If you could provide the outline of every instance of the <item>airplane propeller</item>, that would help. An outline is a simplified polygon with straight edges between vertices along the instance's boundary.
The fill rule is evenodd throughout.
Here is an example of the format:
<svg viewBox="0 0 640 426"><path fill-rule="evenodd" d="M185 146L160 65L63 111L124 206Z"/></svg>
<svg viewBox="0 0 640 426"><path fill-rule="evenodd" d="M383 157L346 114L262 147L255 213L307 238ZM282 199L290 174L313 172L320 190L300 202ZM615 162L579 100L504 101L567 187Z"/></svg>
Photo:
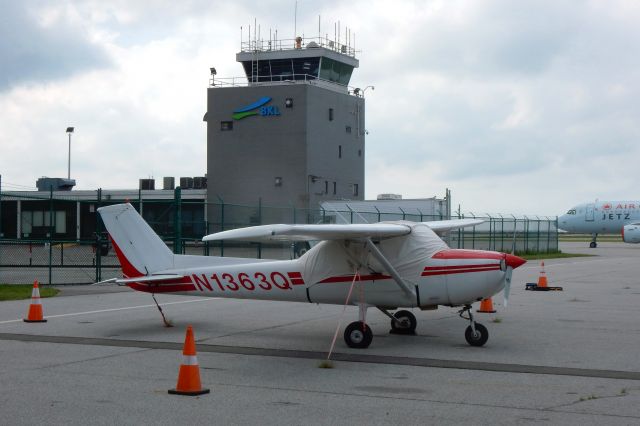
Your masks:
<svg viewBox="0 0 640 426"><path fill-rule="evenodd" d="M511 283L511 279L513 271L513 267L509 266L507 266L505 277L505 284L503 292L504 302L504 307L506 308L508 304L508 300L510 291Z"/></svg>
<svg viewBox="0 0 640 426"><path fill-rule="evenodd" d="M513 272L513 268L518 266L522 263L516 262L518 264L514 266L514 262L514 258L519 259L514 256L516 243L516 239L517 229L515 221L514 224L514 231L512 243L512 249L510 254L505 256L506 267L505 280L504 291L503 289L504 307L506 308L508 304L508 300L510 292L512 274Z"/></svg>

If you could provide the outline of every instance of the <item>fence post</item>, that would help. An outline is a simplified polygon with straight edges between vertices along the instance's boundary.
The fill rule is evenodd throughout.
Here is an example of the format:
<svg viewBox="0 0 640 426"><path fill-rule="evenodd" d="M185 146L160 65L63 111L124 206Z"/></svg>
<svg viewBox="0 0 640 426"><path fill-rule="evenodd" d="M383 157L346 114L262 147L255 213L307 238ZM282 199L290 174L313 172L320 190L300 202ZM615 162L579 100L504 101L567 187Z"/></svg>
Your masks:
<svg viewBox="0 0 640 426"><path fill-rule="evenodd" d="M539 216L536 216L537 220L537 230L536 247L536 251L539 252L540 252L540 220Z"/></svg>
<svg viewBox="0 0 640 426"><path fill-rule="evenodd" d="M48 280L48 284L51 285L52 283L52 248L53 226L53 188L54 187L50 186L49 210L49 231L48 235L49 239L49 263Z"/></svg>
<svg viewBox="0 0 640 426"><path fill-rule="evenodd" d="M181 254L182 250L181 243L181 189L179 186L174 189L174 207L175 211L174 218L174 254Z"/></svg>
<svg viewBox="0 0 640 426"><path fill-rule="evenodd" d="M262 201L261 197L259 197L258 204L258 221L259 225L262 225ZM262 243L258 241L258 246L257 251L258 259L261 259L262 249Z"/></svg>
<svg viewBox="0 0 640 426"><path fill-rule="evenodd" d="M2 230L2 176L0 173L0 238L3 238L4 236Z"/></svg>
<svg viewBox="0 0 640 426"><path fill-rule="evenodd" d="M95 228L96 238L96 282L101 282L101 262L102 232L101 219L99 214L97 210L101 205L102 194L102 190L100 187L97 191L97 196L95 214L96 230Z"/></svg>
<svg viewBox="0 0 640 426"><path fill-rule="evenodd" d="M223 199L217 194L216 195L216 196L220 202L221 210L220 227L220 231L224 231L224 225L225 219L224 215L225 211L225 204ZM220 252L221 250L220 256L224 258L224 240L220 240Z"/></svg>

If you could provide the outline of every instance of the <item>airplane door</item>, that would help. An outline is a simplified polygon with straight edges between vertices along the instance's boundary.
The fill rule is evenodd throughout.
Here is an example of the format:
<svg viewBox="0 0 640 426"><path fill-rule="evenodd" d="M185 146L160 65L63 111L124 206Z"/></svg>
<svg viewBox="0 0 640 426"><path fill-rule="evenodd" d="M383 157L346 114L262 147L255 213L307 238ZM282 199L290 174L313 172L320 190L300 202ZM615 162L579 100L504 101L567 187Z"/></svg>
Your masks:
<svg viewBox="0 0 640 426"><path fill-rule="evenodd" d="M585 219L587 222L591 222L594 221L594 204L587 204L586 208Z"/></svg>

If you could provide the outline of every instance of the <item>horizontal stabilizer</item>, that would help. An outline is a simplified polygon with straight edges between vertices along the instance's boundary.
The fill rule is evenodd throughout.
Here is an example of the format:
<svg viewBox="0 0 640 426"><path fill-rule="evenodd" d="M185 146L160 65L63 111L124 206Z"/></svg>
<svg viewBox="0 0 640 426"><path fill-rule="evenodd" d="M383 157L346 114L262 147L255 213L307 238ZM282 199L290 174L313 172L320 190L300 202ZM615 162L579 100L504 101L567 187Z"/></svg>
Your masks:
<svg viewBox="0 0 640 426"><path fill-rule="evenodd" d="M163 282L172 281L166 284L174 284L176 280L184 279L184 275L170 274L166 274L160 275L141 276L139 277L116 279L115 282L119 284L138 283L153 283L162 284Z"/></svg>
<svg viewBox="0 0 640 426"><path fill-rule="evenodd" d="M159 275L142 276L131 278L112 278L92 284L98 286L103 286L115 284L120 285L125 285L131 283L147 283L164 284L162 283L171 284L175 284L175 281L185 278L183 275L169 274L162 274L164 275L157 274Z"/></svg>

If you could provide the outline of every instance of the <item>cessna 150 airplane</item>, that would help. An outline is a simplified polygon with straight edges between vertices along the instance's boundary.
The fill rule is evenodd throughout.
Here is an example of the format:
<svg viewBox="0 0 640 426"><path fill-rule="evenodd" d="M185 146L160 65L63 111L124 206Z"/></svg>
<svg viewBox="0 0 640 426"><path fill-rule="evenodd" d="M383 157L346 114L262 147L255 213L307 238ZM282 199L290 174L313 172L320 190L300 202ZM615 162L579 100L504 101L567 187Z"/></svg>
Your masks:
<svg viewBox="0 0 640 426"><path fill-rule="evenodd" d="M373 340L372 330L366 322L367 307L375 307L390 317L392 333L414 334L417 322L415 316L408 310L388 312L401 307L429 310L441 305L462 307L458 314L470 323L465 332L465 338L470 345L481 346L488 340L488 329L473 320L471 304L504 290L505 306L508 299L512 271L526 261L514 255L490 251L450 249L436 233L479 224L481 220L469 219L429 222L385 222L372 224L322 225L265 225L226 231L206 236L202 240L288 241L317 240L321 241L301 257L293 260L262 260L241 258L177 255L172 252L129 203L98 208L120 262L124 278L110 280L139 291L204 296L334 304L359 306L359 319L346 327L343 338L350 348L367 348Z"/></svg>
<svg viewBox="0 0 640 426"><path fill-rule="evenodd" d="M623 241L627 243L640 243L640 201L595 201L597 202L584 203L571 208L568 212L558 218L558 226L565 231L575 233L588 233L592 234L591 248L597 248L597 243L596 238L599 233L621 233Z"/></svg>

